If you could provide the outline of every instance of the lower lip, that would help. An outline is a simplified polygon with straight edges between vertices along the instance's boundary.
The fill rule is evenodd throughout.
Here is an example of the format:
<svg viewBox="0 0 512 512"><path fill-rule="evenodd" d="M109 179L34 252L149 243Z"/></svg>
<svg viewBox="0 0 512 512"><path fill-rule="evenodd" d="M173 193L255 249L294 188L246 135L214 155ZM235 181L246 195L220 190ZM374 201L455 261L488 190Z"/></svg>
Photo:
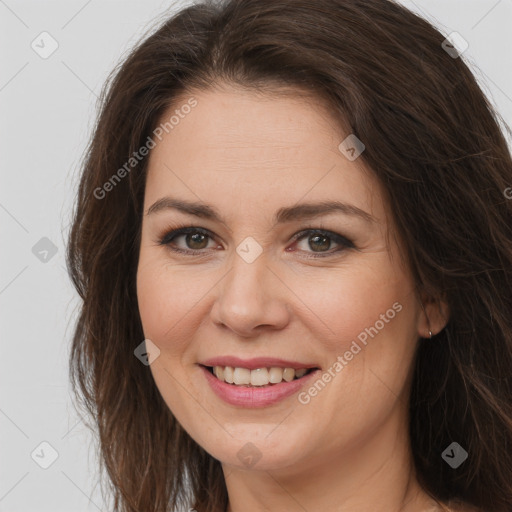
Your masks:
<svg viewBox="0 0 512 512"><path fill-rule="evenodd" d="M289 382L284 381L278 384L259 387L252 387L238 386L221 381L216 377L205 367L200 365L202 371L215 394L229 404L241 407L254 408L259 408L269 406L275 404L288 397L296 393L316 375L320 370L315 370L311 372L299 379L295 379Z"/></svg>

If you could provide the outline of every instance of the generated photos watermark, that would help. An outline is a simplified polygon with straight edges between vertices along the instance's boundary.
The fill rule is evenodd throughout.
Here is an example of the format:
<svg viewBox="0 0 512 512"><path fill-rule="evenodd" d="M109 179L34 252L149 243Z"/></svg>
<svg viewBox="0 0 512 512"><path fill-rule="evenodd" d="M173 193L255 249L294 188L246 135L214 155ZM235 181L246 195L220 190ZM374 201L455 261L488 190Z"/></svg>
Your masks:
<svg viewBox="0 0 512 512"><path fill-rule="evenodd" d="M94 189L93 194L96 199L100 200L105 198L108 192L112 191L119 182L130 173L133 168L148 155L150 150L154 148L157 144L154 138L161 142L164 133L168 133L175 128L186 115L190 113L193 107L197 106L197 101L193 96L184 104L179 109L175 109L174 113L167 121L162 123L154 129L152 133L153 137L148 136L145 143L136 151L134 151L124 164L100 187Z"/></svg>
<svg viewBox="0 0 512 512"><path fill-rule="evenodd" d="M368 342L368 337L373 339L403 308L399 302L395 302L386 312L380 315L378 320L371 326L366 328L358 334L357 339L359 343L355 340L352 341L350 348L343 353L343 355L339 355L334 363L326 370L322 374L306 391L299 393L298 400L301 404L305 405L309 403L313 397L317 396L319 392L323 390L329 382L337 376L362 349L361 345L366 346Z"/></svg>

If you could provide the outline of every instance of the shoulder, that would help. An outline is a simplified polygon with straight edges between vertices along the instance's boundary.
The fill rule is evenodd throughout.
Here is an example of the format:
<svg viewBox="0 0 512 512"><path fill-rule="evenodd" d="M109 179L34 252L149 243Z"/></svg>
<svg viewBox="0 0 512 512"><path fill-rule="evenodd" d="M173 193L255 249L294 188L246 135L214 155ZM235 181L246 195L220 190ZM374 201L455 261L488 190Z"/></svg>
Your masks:
<svg viewBox="0 0 512 512"><path fill-rule="evenodd" d="M441 512L487 512L477 508L471 505L466 503L456 502L449 502L444 504L438 503L438 510Z"/></svg>

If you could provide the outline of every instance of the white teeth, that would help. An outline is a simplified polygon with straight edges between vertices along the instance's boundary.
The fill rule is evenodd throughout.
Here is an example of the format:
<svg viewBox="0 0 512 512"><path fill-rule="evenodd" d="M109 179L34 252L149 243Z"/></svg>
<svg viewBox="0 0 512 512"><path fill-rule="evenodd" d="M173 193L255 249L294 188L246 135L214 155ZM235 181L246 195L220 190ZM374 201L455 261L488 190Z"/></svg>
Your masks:
<svg viewBox="0 0 512 512"><path fill-rule="evenodd" d="M283 370L282 368L272 367L269 372L269 379L270 383L275 383L273 384L280 383L282 380L283 374Z"/></svg>
<svg viewBox="0 0 512 512"><path fill-rule="evenodd" d="M250 381L251 386L263 386L269 384L269 371L265 368L255 369L251 370Z"/></svg>
<svg viewBox="0 0 512 512"><path fill-rule="evenodd" d="M290 382L296 378L301 378L307 373L308 369L304 368L296 370L292 368L281 368L277 367L265 368L261 368L250 370L246 368L234 367L230 367L214 366L213 371L214 375L220 380L232 384L243 386L266 386L270 384L277 384L283 381Z"/></svg>
<svg viewBox="0 0 512 512"><path fill-rule="evenodd" d="M234 384L239 385L245 385L250 384L251 378L251 371L248 369L244 368L240 368L236 367L238 368L234 368L233 376Z"/></svg>
<svg viewBox="0 0 512 512"><path fill-rule="evenodd" d="M283 372L283 379L287 382L289 382L293 380L295 376L295 370L291 368L285 368Z"/></svg>
<svg viewBox="0 0 512 512"><path fill-rule="evenodd" d="M233 368L231 367L225 367L224 370L224 381L228 383L234 383L233 376Z"/></svg>

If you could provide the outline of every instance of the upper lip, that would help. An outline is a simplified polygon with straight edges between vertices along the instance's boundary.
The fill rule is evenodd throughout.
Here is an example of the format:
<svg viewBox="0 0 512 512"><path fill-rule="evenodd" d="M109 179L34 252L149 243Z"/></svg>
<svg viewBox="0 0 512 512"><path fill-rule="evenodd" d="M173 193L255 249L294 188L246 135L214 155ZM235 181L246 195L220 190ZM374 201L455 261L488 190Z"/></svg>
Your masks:
<svg viewBox="0 0 512 512"><path fill-rule="evenodd" d="M212 367L217 366L225 366L251 369L276 367L297 369L306 368L306 369L319 367L317 364L303 363L296 361L287 360L269 357L260 357L248 359L244 359L233 356L219 356L202 361L200 364L204 366L208 366Z"/></svg>

